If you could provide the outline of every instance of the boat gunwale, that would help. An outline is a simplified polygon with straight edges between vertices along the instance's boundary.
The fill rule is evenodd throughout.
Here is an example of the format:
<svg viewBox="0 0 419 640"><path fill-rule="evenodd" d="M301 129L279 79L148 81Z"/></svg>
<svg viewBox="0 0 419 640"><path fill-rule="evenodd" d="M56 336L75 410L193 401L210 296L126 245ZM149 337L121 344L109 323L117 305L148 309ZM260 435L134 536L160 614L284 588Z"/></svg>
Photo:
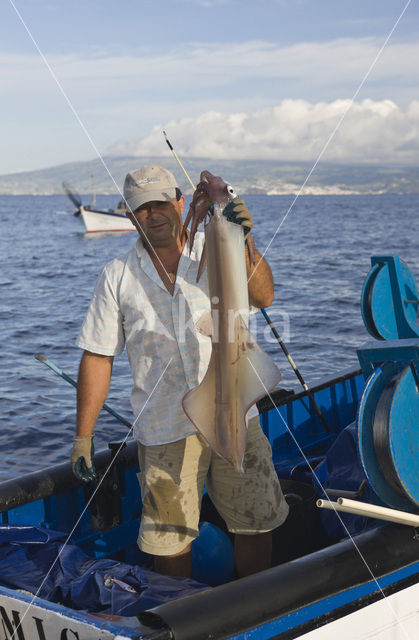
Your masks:
<svg viewBox="0 0 419 640"><path fill-rule="evenodd" d="M54 494L86 486L74 476L69 462L64 462L22 475L0 483L0 514L37 500L48 498ZM257 403L261 416L271 410L305 398L310 393L314 394L328 388L357 377L361 373L360 369L347 371L315 386L308 391L302 391L298 393L281 388L277 389ZM117 466L125 465L126 470L134 468L138 465L136 440L130 439L125 447L118 453ZM95 454L95 465L99 473L106 470L112 459L112 452L108 449L103 449Z"/></svg>
<svg viewBox="0 0 419 640"><path fill-rule="evenodd" d="M48 498L56 494L79 488L85 489L86 485L76 478L73 473L70 462L64 462L14 478L0 483L0 513L16 508L37 500ZM138 446L135 440L129 440L118 454L116 466L125 465L125 469L132 469L138 466ZM112 460L113 452L107 448L96 453L94 458L96 470L100 473L106 471Z"/></svg>
<svg viewBox="0 0 419 640"><path fill-rule="evenodd" d="M177 640L205 640L210 637L219 640L239 637L245 633L308 607L343 594L348 591L370 585L369 596L380 590L379 581L398 573L411 570L413 584L419 583L419 541L414 529L403 525L387 524L378 526L358 534L351 539L345 539L312 553L261 572L214 588L210 590L163 604L138 615L140 622L147 625L162 623L162 628L169 626ZM340 608L329 602L321 615L325 615ZM186 613L194 610L193 621ZM400 580L394 580L387 585L396 584ZM313 615L312 620L318 619L320 615ZM374 566L374 575L369 569ZM282 637L275 633L272 637Z"/></svg>
<svg viewBox="0 0 419 640"><path fill-rule="evenodd" d="M315 394L340 383L357 377L362 374L362 369L360 368L348 370L339 374L333 378L327 379L306 390L298 391L297 392L292 389L286 389L282 388L274 390L268 395L261 399L257 404L260 414L265 413L275 408L278 408L295 401ZM272 404L271 398L275 402Z"/></svg>

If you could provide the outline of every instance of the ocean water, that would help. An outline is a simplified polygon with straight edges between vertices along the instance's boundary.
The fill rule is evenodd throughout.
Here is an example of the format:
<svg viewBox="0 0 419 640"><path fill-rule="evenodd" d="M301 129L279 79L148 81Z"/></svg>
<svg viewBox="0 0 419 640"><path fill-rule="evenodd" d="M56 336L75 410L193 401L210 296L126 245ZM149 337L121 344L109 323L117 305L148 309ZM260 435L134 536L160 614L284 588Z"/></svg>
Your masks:
<svg viewBox="0 0 419 640"><path fill-rule="evenodd" d="M97 275L106 262L133 246L136 236L132 233L85 236L81 221L72 215L71 204L64 196L0 196L1 237L0 312L1 363L0 372L0 449L1 453L0 482L68 459L75 426L75 389L33 358L39 352L75 379L81 353L74 343L90 299ZM283 220L293 200L291 196L247 196L246 200L254 219L254 236L260 252L269 246L266 256L274 274L276 298L269 312L307 383L311 385L357 366L356 348L368 338L360 313L360 295L363 282L370 268L370 257L375 254L400 254L419 280L419 216L417 196L388 195L384 196L301 196ZM124 353L115 362L108 404L131 420L129 397L131 384L127 358ZM277 362L283 373L282 386L299 390L299 384L277 344L272 342L263 317L259 312L251 322L259 342ZM96 448L103 448L109 440L125 437L126 428L103 411L96 427ZM116 206L117 197L100 197L97 204L104 208Z"/></svg>

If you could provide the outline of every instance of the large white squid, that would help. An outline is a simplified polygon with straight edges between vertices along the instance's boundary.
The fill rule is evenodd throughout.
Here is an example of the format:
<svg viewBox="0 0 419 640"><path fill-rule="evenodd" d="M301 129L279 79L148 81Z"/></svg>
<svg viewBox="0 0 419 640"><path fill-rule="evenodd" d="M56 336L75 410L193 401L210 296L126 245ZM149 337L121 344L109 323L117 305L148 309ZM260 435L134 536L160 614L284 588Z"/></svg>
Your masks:
<svg viewBox="0 0 419 640"><path fill-rule="evenodd" d="M185 231L191 219L190 248L199 224L207 218L210 206L214 210L205 227L205 248L198 277L202 271L205 258L207 263L209 290L211 301L212 329L212 352L207 372L201 383L185 395L182 402L184 411L214 451L232 464L237 471L243 472L243 462L247 440L246 414L251 406L280 382L281 374L275 363L259 346L248 330L249 304L243 226L228 221L222 213L229 201L236 197L234 190L219 177L215 177L209 171L202 171L184 226ZM254 263L254 243L249 233L248 239L250 259Z"/></svg>

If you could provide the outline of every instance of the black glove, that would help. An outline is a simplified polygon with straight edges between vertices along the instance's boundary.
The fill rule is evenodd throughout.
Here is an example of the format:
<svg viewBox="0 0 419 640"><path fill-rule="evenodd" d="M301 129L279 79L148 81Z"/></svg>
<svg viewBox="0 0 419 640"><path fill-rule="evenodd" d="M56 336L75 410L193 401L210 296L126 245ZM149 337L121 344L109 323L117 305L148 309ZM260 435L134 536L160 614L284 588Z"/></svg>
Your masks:
<svg viewBox="0 0 419 640"><path fill-rule="evenodd" d="M97 478L96 471L93 462L94 449L93 440L93 433L92 435L78 436L74 436L74 442L71 454L71 462L74 475L80 480L85 483L91 482Z"/></svg>
<svg viewBox="0 0 419 640"><path fill-rule="evenodd" d="M252 217L244 201L240 198L236 197L228 203L223 212L223 215L231 222L242 225L244 233L246 239L249 233L253 227Z"/></svg>

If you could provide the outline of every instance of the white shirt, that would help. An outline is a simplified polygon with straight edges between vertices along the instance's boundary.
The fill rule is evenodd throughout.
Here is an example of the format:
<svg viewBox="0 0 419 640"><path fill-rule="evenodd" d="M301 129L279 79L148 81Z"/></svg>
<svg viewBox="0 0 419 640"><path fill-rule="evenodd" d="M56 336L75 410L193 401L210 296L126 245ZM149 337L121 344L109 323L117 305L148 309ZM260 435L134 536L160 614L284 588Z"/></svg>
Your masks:
<svg viewBox="0 0 419 640"><path fill-rule="evenodd" d="M211 338L199 332L196 328L197 321L210 309L210 302L206 269L197 284L196 278L204 241L204 233L197 232L191 254L187 243L179 260L173 296L167 291L140 238L130 251L107 264L99 276L85 320L76 343L80 348L99 354L111 356L119 355L126 346L134 383L131 395L131 404L135 418L133 436L144 445L154 445L177 441L197 432L183 411L181 401L186 392L200 383L206 373L211 353ZM253 406L248 413L249 418L259 414Z"/></svg>

